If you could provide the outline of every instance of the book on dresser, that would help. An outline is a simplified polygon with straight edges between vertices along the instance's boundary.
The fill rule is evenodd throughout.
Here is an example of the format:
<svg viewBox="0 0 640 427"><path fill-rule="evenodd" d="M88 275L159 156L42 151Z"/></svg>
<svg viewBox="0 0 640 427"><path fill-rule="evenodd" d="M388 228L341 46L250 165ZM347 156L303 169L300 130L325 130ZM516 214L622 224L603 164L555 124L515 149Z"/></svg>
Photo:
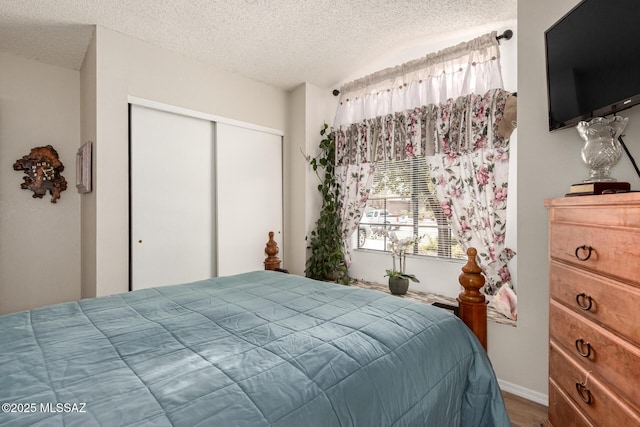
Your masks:
<svg viewBox="0 0 640 427"><path fill-rule="evenodd" d="M549 404L547 425L560 426L640 426L640 312L637 308L640 303L640 275L637 268L640 258L640 193L627 193L544 200L549 213Z"/></svg>
<svg viewBox="0 0 640 427"><path fill-rule="evenodd" d="M596 182L572 184L566 196L595 195L611 192L615 193L622 192L626 192L630 191L630 183L617 181L613 181L609 182Z"/></svg>

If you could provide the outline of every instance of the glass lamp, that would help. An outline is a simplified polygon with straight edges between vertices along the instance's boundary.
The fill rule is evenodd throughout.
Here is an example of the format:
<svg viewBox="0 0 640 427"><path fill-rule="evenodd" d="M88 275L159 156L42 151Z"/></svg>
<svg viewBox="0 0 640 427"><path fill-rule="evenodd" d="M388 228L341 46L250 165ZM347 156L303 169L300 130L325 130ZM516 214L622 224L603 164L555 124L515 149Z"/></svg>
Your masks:
<svg viewBox="0 0 640 427"><path fill-rule="evenodd" d="M584 121L579 122L576 128L580 136L585 142L581 152L582 159L586 165L590 170L590 176L582 182L605 182L618 181L610 175L610 170L620 159L622 152L622 148L618 138L624 130L629 119L618 116L614 116L610 118L597 117L588 122Z"/></svg>

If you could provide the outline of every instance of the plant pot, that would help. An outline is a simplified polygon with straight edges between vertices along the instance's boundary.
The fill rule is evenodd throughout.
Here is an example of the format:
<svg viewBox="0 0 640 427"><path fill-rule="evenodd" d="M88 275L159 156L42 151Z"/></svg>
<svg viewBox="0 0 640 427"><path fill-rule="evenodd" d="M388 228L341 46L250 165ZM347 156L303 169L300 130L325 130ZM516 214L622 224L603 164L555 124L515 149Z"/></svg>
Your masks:
<svg viewBox="0 0 640 427"><path fill-rule="evenodd" d="M392 295L403 295L407 292L409 285L409 278L389 278L389 289Z"/></svg>

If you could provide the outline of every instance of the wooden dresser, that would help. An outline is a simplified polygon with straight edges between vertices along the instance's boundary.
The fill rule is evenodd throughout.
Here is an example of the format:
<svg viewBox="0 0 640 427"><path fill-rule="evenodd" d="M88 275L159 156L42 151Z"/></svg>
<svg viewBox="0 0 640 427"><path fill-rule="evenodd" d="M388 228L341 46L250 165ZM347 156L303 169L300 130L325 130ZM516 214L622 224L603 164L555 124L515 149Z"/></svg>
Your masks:
<svg viewBox="0 0 640 427"><path fill-rule="evenodd" d="M581 426L640 426L640 193L569 197L545 200L545 205L549 210L549 286L549 424L558 427Z"/></svg>

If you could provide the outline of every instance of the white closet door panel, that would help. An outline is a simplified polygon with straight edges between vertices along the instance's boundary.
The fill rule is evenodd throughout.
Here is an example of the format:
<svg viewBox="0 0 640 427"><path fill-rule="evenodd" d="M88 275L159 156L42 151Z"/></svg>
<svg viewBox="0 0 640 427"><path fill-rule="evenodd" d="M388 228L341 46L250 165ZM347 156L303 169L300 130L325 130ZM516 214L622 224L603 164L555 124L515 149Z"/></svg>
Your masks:
<svg viewBox="0 0 640 427"><path fill-rule="evenodd" d="M132 289L189 282L215 276L214 253L213 187L213 124L208 121L133 105L131 115L131 222Z"/></svg>
<svg viewBox="0 0 640 427"><path fill-rule="evenodd" d="M218 253L218 275L227 275L264 269L265 249L269 231L274 231L276 240L282 245L283 204L282 183L282 136L219 123L216 126L217 186Z"/></svg>

